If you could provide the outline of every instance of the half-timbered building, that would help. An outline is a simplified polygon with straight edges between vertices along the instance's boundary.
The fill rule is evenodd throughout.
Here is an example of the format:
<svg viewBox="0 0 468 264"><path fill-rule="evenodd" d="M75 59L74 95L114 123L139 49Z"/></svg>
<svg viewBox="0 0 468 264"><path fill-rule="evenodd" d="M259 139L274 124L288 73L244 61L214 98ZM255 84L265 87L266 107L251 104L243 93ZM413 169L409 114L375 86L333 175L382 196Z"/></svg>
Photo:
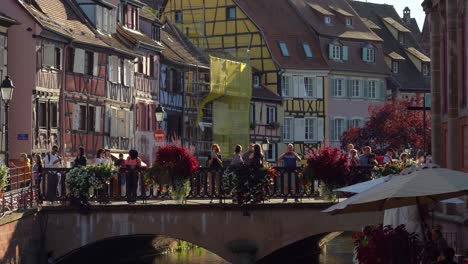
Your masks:
<svg viewBox="0 0 468 264"><path fill-rule="evenodd" d="M109 46L97 37L95 33L82 21L79 13L70 2L59 0L36 0L27 2L19 1L6 1L5 9L22 23L13 31L10 48L16 60L9 60L12 74L17 86L22 88L15 91L18 101L13 101L12 119L17 120L12 127L10 144L12 148L11 156L15 156L22 152L27 153L42 153L50 151L52 145L58 145L63 153L73 147L72 141L78 141L80 145L88 139L80 140L72 135L76 132L87 134L88 130L97 127L96 122L87 119L74 123L72 118L82 110L82 116L89 116L89 108L99 109L100 103L95 94L104 94L103 87L99 88L99 68L97 62L99 55L98 50ZM70 104L70 100L74 101L83 100L82 108L78 108ZM92 120L97 120L102 118L96 118L94 110ZM65 100L65 92L69 95ZM70 70L70 74L65 73Z"/></svg>
<svg viewBox="0 0 468 264"><path fill-rule="evenodd" d="M243 0L213 1L191 0L187 1L167 0L164 7L163 15L173 22L191 39L194 44L208 52L216 52L221 50L229 53L243 61L248 60L255 70L253 80L277 95L282 95L282 80L285 79L291 90L283 104L271 104L270 98L265 98L264 105L270 104L270 118L254 124L256 129L251 129L251 138L256 141L260 138L273 136L275 154L281 152L285 149L285 144L279 144L284 123L283 116L292 118L288 122L292 121L290 135L298 134L289 138L287 143L296 143L298 152L304 152L305 148L316 145L322 138L323 132L319 133L319 120L325 117L325 106L323 97L327 82L323 80L326 76L327 66L324 62L314 34L296 15L287 1L251 1ZM310 77L310 89L318 91L305 100L305 77ZM305 118L316 121L310 122L312 130L308 131L310 138L306 139ZM292 130L296 121L300 124L305 123L294 134ZM273 20L273 16L289 18L286 20ZM257 97L252 105L256 105L261 99ZM260 111L260 107L254 111Z"/></svg>
<svg viewBox="0 0 468 264"><path fill-rule="evenodd" d="M317 35L320 51L325 58L330 70L328 75L329 83L329 92L325 94L327 105L327 133L330 139L329 143L334 146L339 146L342 133L349 128L363 126L369 115L369 106L383 104L387 96L386 79L390 72L385 63L381 37L368 28L346 0L338 0L331 2L327 0L288 0L298 14Z"/></svg>

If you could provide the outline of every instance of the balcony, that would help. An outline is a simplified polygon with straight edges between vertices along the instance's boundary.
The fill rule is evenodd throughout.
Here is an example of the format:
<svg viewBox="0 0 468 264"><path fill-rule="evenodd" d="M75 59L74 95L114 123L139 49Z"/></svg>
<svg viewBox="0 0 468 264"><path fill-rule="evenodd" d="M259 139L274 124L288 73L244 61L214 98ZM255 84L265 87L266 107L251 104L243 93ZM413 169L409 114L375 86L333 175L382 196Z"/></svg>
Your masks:
<svg viewBox="0 0 468 264"><path fill-rule="evenodd" d="M36 87L42 88L53 89L61 89L61 73L57 71L49 70L38 70L36 74Z"/></svg>
<svg viewBox="0 0 468 264"><path fill-rule="evenodd" d="M128 103L132 103L132 88L120 83L116 83L110 82L108 81L106 85L107 90L106 92L107 98L116 101Z"/></svg>
<svg viewBox="0 0 468 264"><path fill-rule="evenodd" d="M111 149L120 150L129 150L130 148L130 140L129 138L119 137L107 137L106 140L106 144L107 148Z"/></svg>
<svg viewBox="0 0 468 264"><path fill-rule="evenodd" d="M150 94L156 94L157 96L159 86L158 84L158 80L153 77L144 75L136 72L135 77L135 87L136 91L137 91Z"/></svg>

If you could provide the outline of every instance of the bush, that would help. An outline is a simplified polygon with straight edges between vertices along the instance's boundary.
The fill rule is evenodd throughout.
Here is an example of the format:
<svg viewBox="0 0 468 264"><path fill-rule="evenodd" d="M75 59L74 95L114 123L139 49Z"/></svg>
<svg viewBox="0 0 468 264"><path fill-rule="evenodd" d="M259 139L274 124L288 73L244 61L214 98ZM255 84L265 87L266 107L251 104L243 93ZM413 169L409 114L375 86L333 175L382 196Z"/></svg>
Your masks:
<svg viewBox="0 0 468 264"><path fill-rule="evenodd" d="M6 186L8 181L8 174L9 170L8 167L4 166L0 166L0 192L2 192Z"/></svg>
<svg viewBox="0 0 468 264"><path fill-rule="evenodd" d="M345 186L348 182L346 175L349 170L346 153L345 153L336 148L327 147L321 150L314 150L310 152L307 160L307 164L304 170L303 177L306 182L312 182L317 180L326 185L330 189L338 188Z"/></svg>

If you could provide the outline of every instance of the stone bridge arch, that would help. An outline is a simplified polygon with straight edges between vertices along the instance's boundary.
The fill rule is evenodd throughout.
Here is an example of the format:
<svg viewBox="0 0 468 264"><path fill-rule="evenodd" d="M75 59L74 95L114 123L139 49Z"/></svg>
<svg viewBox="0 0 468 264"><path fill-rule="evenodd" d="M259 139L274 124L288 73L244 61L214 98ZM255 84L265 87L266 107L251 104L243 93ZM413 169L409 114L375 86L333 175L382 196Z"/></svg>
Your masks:
<svg viewBox="0 0 468 264"><path fill-rule="evenodd" d="M95 242L115 237L146 235L162 235L187 241L202 247L231 262L235 262L239 258L251 257L255 261L259 260L278 250L296 242L321 234L338 231L356 231L361 229L364 225L380 223L382 219L382 213L365 213L331 216L321 212L331 204L259 204L242 208L236 205L143 205L138 206L116 205L96 206L84 213L69 207L44 207L41 212L46 219L47 224L46 235L46 249L53 252L56 257L64 256L78 249Z"/></svg>

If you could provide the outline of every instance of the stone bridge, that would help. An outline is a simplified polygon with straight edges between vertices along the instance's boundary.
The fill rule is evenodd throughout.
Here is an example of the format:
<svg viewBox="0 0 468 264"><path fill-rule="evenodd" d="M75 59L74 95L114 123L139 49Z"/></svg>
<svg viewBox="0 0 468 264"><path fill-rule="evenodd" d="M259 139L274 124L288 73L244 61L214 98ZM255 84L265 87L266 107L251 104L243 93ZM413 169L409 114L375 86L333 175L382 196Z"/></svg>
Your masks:
<svg viewBox="0 0 468 264"><path fill-rule="evenodd" d="M359 231L364 225L380 223L382 219L382 213L346 214L346 215L331 216L320 211L331 205L328 203L273 204L272 202L241 207L239 205L220 204L190 204L190 205L116 205L93 206L92 209L86 211L79 211L75 208L69 206L44 207L37 213L41 215L45 235L45 251L52 252L55 259L60 263L61 260L70 259L73 255L102 242L132 236L157 236L157 234L179 239L198 245L233 263L251 263L267 259L291 245L298 245L301 241L311 241L311 238L316 238L335 231ZM317 239L312 239L313 243L317 245Z"/></svg>

